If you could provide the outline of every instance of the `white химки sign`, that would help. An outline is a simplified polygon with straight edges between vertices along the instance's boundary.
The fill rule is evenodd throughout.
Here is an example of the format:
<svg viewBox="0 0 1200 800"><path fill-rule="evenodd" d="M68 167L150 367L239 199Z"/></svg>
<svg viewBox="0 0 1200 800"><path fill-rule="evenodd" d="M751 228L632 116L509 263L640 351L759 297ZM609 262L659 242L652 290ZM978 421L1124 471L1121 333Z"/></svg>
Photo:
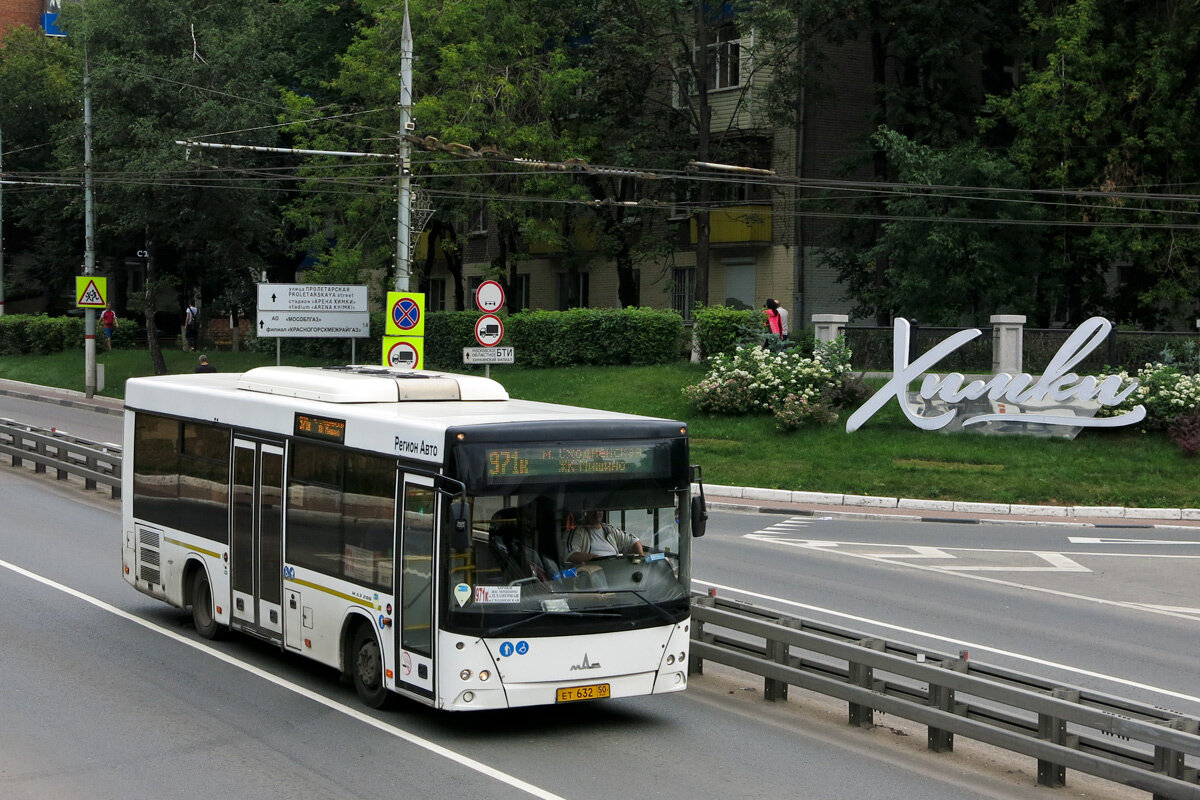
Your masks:
<svg viewBox="0 0 1200 800"><path fill-rule="evenodd" d="M1111 417L1095 418L1091 416L1101 406L1116 406L1128 398L1138 384L1124 386L1120 376L1108 376L1102 381L1093 376L1080 377L1071 370L1104 340L1111 331L1111 322L1095 316L1075 330L1050 361L1044 373L1036 381L1028 372L1015 375L1000 373L987 380L974 380L964 385L965 375L951 372L944 377L926 374L917 397L933 414L922 414L907 401L908 386L944 357L981 334L979 329L964 330L952 335L912 361L908 362L910 326L906 319L894 319L893 374L891 380L848 418L846 428L848 433L856 430L893 398L897 399L904 414L913 424L924 430L938 430L950 424L960 411L954 404L985 398L995 407L995 413L978 414L959 420L963 427L992 422L1016 422L1069 427L1118 427L1136 423L1145 418L1145 408L1140 405L1127 413Z"/></svg>

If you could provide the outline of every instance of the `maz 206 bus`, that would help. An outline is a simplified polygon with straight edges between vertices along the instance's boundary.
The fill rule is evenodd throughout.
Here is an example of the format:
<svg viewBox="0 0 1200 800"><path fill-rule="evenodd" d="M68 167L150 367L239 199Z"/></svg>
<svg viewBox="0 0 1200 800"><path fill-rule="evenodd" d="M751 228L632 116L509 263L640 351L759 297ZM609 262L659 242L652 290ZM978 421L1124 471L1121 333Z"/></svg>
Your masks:
<svg viewBox="0 0 1200 800"><path fill-rule="evenodd" d="M200 374L132 379L126 384L122 560L125 579L138 590L191 612L197 632L208 639L235 629L341 670L366 704L376 708L398 694L441 709L488 709L675 692L686 688L689 641L691 539L704 533L703 491L693 498L687 431L681 422L511 399L500 384L480 377L365 367L323 368L263 367L241 374ZM585 511L598 511L612 525L638 538L643 553L598 558L580 566L567 562L566 536Z"/></svg>

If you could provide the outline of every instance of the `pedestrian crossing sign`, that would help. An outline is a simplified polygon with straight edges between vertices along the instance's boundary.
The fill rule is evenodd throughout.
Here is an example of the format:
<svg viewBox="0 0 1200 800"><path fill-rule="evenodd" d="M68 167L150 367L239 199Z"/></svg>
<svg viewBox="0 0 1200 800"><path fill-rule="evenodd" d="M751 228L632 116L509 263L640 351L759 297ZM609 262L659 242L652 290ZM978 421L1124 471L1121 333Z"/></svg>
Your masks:
<svg viewBox="0 0 1200 800"><path fill-rule="evenodd" d="M92 308L105 308L107 304L107 278L95 276L76 276L76 289L77 307Z"/></svg>

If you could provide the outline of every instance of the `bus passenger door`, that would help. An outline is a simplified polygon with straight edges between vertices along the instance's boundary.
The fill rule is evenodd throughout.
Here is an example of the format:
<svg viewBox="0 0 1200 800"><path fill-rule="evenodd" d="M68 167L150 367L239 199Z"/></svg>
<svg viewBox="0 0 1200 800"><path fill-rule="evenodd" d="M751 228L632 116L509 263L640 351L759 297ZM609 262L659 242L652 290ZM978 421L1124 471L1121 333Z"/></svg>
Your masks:
<svg viewBox="0 0 1200 800"><path fill-rule="evenodd" d="M232 471L230 554L231 610L233 626L278 642L282 633L282 546L283 448L279 445L235 438Z"/></svg>
<svg viewBox="0 0 1200 800"><path fill-rule="evenodd" d="M397 645L397 682L402 688L432 698L434 689L433 657L436 619L434 549L435 522L437 518L437 497L430 479L410 475L405 477L398 514L397 530L400 538L400 567L396 573L400 635Z"/></svg>

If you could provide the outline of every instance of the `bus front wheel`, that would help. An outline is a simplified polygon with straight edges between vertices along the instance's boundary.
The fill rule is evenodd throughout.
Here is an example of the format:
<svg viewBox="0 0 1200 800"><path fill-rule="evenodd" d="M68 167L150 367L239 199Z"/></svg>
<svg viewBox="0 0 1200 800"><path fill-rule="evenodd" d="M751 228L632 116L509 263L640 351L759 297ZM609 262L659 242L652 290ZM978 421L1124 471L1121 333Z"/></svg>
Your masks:
<svg viewBox="0 0 1200 800"><path fill-rule="evenodd" d="M356 691L360 699L370 708L383 708L387 702L389 693L384 685L383 674L384 670L382 654L377 640L369 626L360 625L354 637L351 658L350 670L352 674Z"/></svg>
<svg viewBox="0 0 1200 800"><path fill-rule="evenodd" d="M221 625L215 619L211 587L206 574L201 570L193 580L191 603L193 622L197 631L203 638L211 640L219 638L223 630Z"/></svg>

